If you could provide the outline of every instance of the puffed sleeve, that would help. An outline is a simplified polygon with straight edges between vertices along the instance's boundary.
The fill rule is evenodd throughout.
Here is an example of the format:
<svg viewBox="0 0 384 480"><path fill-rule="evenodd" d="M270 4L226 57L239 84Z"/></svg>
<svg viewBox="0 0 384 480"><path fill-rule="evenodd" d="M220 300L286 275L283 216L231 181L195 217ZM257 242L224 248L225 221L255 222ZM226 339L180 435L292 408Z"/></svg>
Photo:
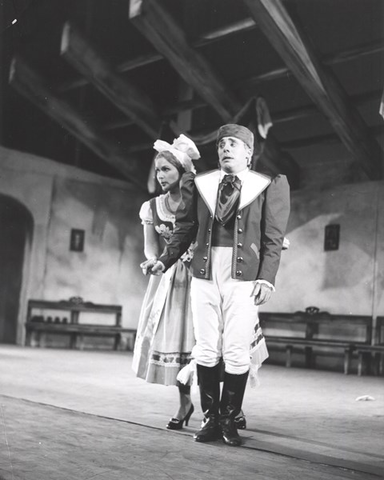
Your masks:
<svg viewBox="0 0 384 480"><path fill-rule="evenodd" d="M150 205L150 201L145 201L142 205L139 212L139 216L143 225L146 224L150 225L153 224L153 213Z"/></svg>

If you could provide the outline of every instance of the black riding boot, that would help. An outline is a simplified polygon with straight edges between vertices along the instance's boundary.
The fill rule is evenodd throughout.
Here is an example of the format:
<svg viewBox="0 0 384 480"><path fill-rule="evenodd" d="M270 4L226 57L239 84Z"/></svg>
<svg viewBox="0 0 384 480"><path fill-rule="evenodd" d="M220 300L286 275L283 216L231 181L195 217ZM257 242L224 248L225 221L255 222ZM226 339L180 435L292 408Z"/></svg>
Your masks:
<svg viewBox="0 0 384 480"><path fill-rule="evenodd" d="M223 442L231 446L237 446L241 445L241 439L238 434L235 422L235 417L240 412L242 404L247 381L249 371L240 375L235 375L225 372L222 396L220 407L221 413L220 420Z"/></svg>
<svg viewBox="0 0 384 480"><path fill-rule="evenodd" d="M197 370L200 393L201 405L205 418L202 427L194 436L195 441L200 442L207 442L217 440L221 437L221 430L219 422L219 407L220 385L219 380L220 368L219 364L214 367L207 367L197 364Z"/></svg>

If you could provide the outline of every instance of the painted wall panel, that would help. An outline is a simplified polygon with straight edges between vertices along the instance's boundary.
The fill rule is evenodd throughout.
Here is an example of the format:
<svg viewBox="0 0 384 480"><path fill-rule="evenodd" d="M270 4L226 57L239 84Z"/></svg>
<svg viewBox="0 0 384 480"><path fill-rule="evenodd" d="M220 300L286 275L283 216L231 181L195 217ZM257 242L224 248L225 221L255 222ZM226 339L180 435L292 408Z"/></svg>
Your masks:
<svg viewBox="0 0 384 480"><path fill-rule="evenodd" d="M366 184L348 185L314 193L310 191L294 192L291 201L292 208L287 235L291 243L290 249L282 254L281 264L276 283L277 291L270 302L261 308L265 311L292 312L303 310L309 306L316 306L331 313L373 314L374 294L379 275L381 284L376 291L376 297L382 289L382 280L381 273L383 265L383 248L375 245L382 245L384 222L382 211L383 182L371 182ZM334 251L324 251L324 234L325 226L331 224L340 224L340 240L339 249ZM375 274L375 264L379 265Z"/></svg>
<svg viewBox="0 0 384 480"><path fill-rule="evenodd" d="M123 326L136 327L141 305L148 279L142 275L138 264L144 259L142 229L138 215L140 205L149 197L126 182L109 179L46 159L0 147L0 193L18 200L30 213L33 219L33 235L27 258L29 263L23 267L23 281L18 322L18 343L23 343L26 306L29 298L52 300L68 299L73 296L81 296L86 300L98 303L111 303L123 305ZM68 247L71 228L85 229L85 252L71 252Z"/></svg>

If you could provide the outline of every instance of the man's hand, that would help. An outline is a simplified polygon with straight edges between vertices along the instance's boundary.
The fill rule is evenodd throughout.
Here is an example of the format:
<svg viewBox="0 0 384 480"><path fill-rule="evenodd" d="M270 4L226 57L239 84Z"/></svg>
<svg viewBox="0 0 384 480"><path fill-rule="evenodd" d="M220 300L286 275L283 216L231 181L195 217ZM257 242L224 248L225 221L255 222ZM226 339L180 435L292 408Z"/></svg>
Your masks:
<svg viewBox="0 0 384 480"><path fill-rule="evenodd" d="M145 261L140 264L140 268L142 269L144 275L152 274L153 275L159 275L163 272L165 268L162 262L158 261L157 258L152 258Z"/></svg>
<svg viewBox="0 0 384 480"><path fill-rule="evenodd" d="M160 261L156 261L156 262L152 268L150 273L153 275L157 275L157 276L164 272L165 268L164 264Z"/></svg>
<svg viewBox="0 0 384 480"><path fill-rule="evenodd" d="M261 305L269 301L272 295L273 289L268 285L264 283L260 283L258 281L255 285L252 295L254 296L254 303L256 306Z"/></svg>

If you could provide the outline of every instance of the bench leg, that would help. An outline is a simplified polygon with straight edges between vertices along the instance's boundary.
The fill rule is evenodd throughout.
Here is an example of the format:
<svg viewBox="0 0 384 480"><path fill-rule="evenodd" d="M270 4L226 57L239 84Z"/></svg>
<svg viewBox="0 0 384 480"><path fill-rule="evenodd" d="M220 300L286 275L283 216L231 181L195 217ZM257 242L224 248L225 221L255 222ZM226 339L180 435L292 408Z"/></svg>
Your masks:
<svg viewBox="0 0 384 480"><path fill-rule="evenodd" d="M369 352L359 351L358 354L358 376L360 376L371 373L370 372L370 357L371 357Z"/></svg>
<svg viewBox="0 0 384 480"><path fill-rule="evenodd" d="M380 353L378 354L379 358L378 369L378 373L379 375L383 375L384 373L384 354L382 353Z"/></svg>
<svg viewBox="0 0 384 480"><path fill-rule="evenodd" d="M365 354L366 370L366 374L368 374L368 375L372 373L372 356L370 352L366 352Z"/></svg>
<svg viewBox="0 0 384 480"><path fill-rule="evenodd" d="M345 349L344 356L344 374L347 375L349 374L350 370L351 361L351 357L352 351L349 349Z"/></svg>
<svg viewBox="0 0 384 480"><path fill-rule="evenodd" d="M372 372L375 376L379 375L379 368L380 358L380 354L376 352L372 354L372 358L371 362Z"/></svg>
<svg viewBox="0 0 384 480"><path fill-rule="evenodd" d="M121 334L117 334L115 335L114 344L114 350L118 350L120 349L121 339Z"/></svg>
<svg viewBox="0 0 384 480"><path fill-rule="evenodd" d="M43 332L39 332L38 335L38 347L44 348L46 345L46 334Z"/></svg>
<svg viewBox="0 0 384 480"><path fill-rule="evenodd" d="M313 368L313 362L312 347L305 347L305 362L306 368Z"/></svg>
<svg viewBox="0 0 384 480"><path fill-rule="evenodd" d="M286 367L289 368L291 367L292 363L292 357L293 347L289 345L286 348Z"/></svg>
<svg viewBox="0 0 384 480"><path fill-rule="evenodd" d="M31 346L34 347L39 347L40 345L40 332L32 332L31 337Z"/></svg>
<svg viewBox="0 0 384 480"><path fill-rule="evenodd" d="M72 349L76 349L77 347L77 334L75 333L71 333L70 336L70 348Z"/></svg>
<svg viewBox="0 0 384 480"><path fill-rule="evenodd" d="M130 335L130 341L129 350L132 351L134 350L134 348L136 340L136 333L133 333L131 337Z"/></svg>
<svg viewBox="0 0 384 480"><path fill-rule="evenodd" d="M359 351L358 352L358 370L357 372L358 376L362 376L364 368L363 363L364 363L363 352Z"/></svg>

